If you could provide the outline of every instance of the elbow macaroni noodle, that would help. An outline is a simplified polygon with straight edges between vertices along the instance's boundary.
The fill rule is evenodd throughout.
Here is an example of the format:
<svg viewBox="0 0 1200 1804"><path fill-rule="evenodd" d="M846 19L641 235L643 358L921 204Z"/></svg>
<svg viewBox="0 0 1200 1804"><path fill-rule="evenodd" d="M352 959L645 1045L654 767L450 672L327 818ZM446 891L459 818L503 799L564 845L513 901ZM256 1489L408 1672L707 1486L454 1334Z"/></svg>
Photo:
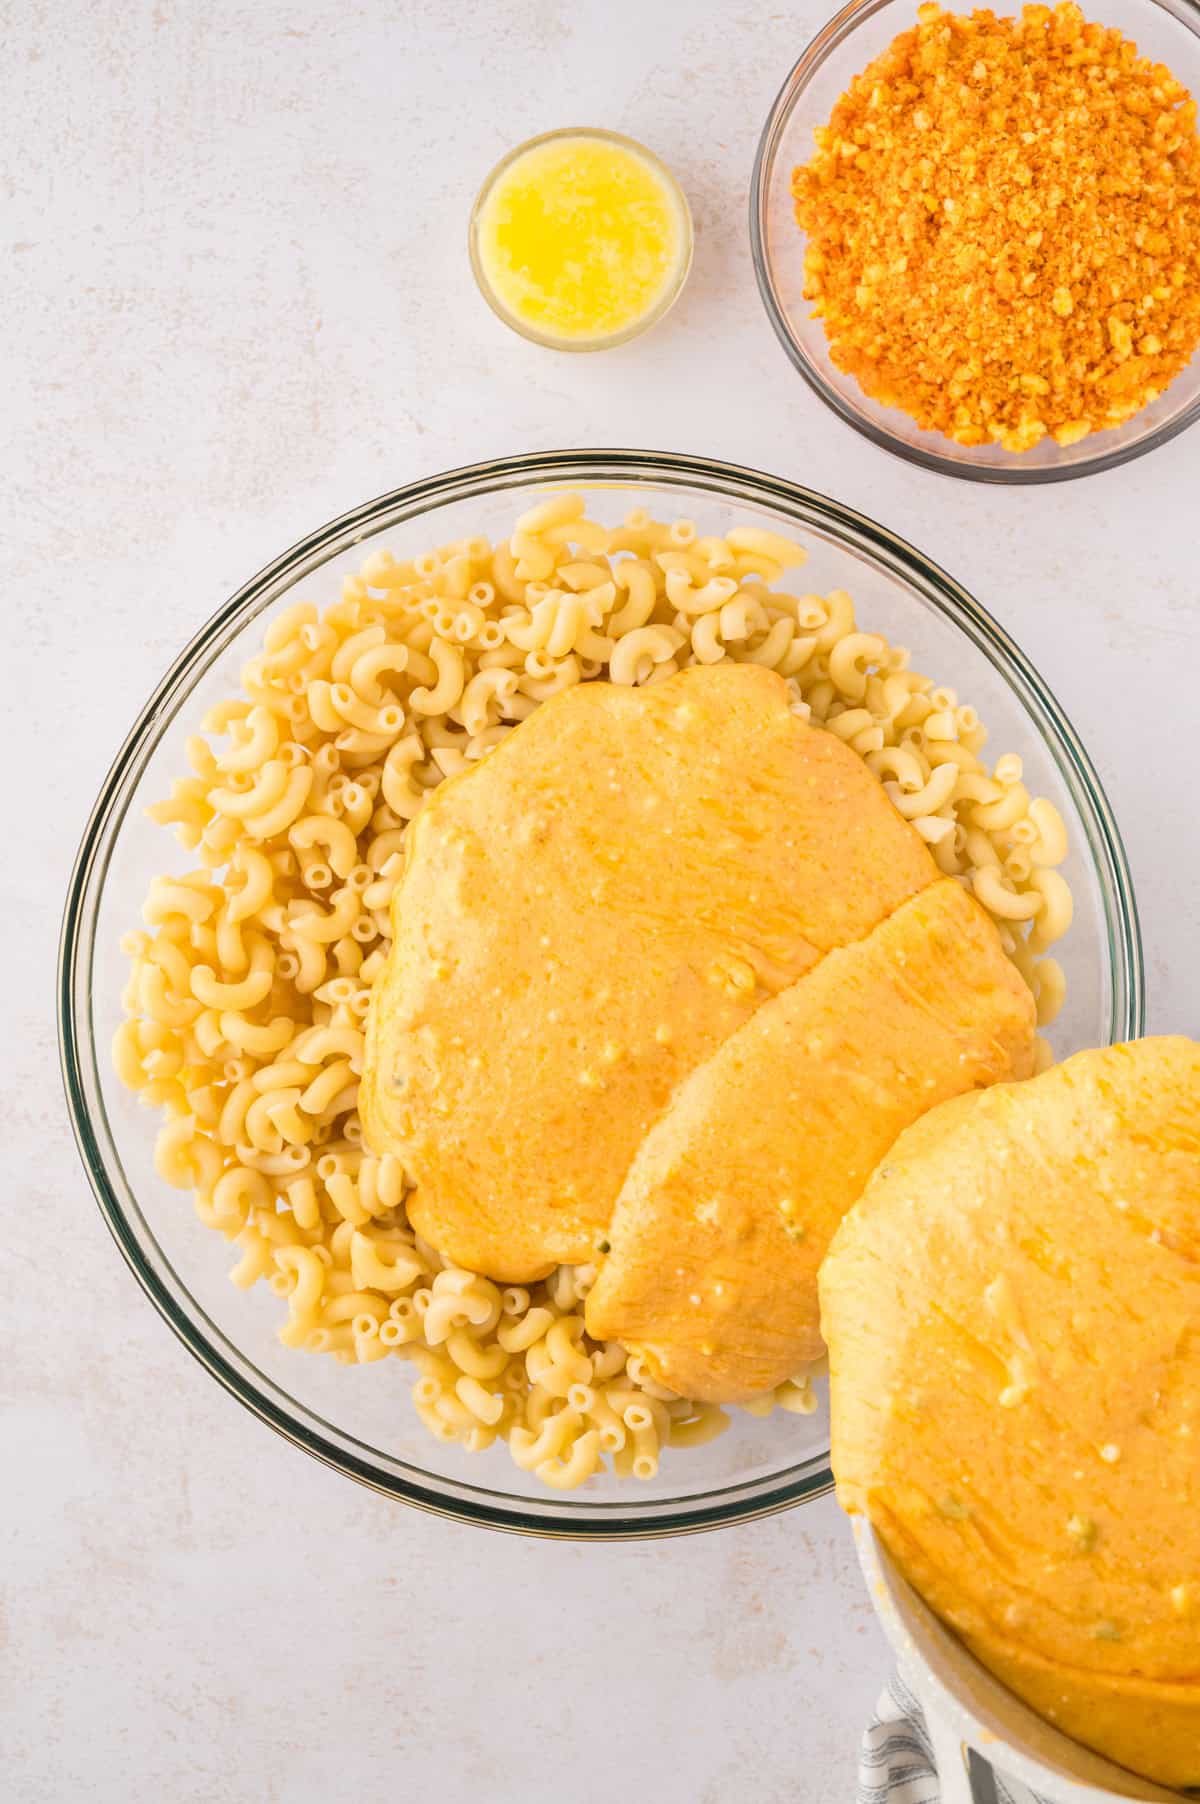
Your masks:
<svg viewBox="0 0 1200 1804"><path fill-rule="evenodd" d="M946 874L957 876L989 911L1048 1024L1064 1000L1063 968L1045 952L1071 925L1071 891L1056 868L1067 855L1066 827L1050 801L1028 796L1019 757L983 763L984 730L973 710L907 667L907 653L858 628L849 595L788 594L771 586L806 557L798 543L753 527L701 538L693 521L658 522L638 508L613 530L585 518L583 497L563 492L526 512L506 544L468 538L405 562L377 550L322 616L311 603L285 609L266 629L263 651L242 671L244 696L210 710L201 736L187 744L191 771L151 813L197 857L197 869L151 882L141 929L123 941L133 967L112 1055L120 1079L163 1115L155 1163L166 1182L193 1192L198 1216L236 1247L235 1285L265 1284L287 1304L284 1344L361 1365L399 1354L416 1366L415 1410L434 1437L478 1452L503 1439L517 1465L553 1488L573 1488L609 1462L616 1475L653 1478L664 1447L699 1447L729 1426L726 1410L674 1396L623 1346L590 1342L581 1310L595 1267L561 1268L539 1285L504 1287L454 1266L412 1232L404 1207L411 1180L394 1153L375 1157L364 1144L356 1109L370 991L390 944L389 904L402 868L405 828L443 776L472 767L547 696L596 675L629 685L657 682L683 666L731 657L771 665L786 679L795 713L833 730L860 754ZM742 1406L755 1416L817 1407L806 1375Z"/></svg>

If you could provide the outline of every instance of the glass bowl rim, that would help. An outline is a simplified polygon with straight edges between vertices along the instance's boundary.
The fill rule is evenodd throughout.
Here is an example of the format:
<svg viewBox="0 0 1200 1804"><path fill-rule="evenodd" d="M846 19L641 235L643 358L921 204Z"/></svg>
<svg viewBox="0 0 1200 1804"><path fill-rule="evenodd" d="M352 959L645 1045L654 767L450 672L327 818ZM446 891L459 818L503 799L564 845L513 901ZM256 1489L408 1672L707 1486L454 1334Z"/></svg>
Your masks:
<svg viewBox="0 0 1200 1804"><path fill-rule="evenodd" d="M693 1497L609 1503L554 1497L527 1509L498 1503L486 1488L447 1479L445 1491L400 1476L359 1455L341 1432L299 1404L295 1415L270 1393L278 1389L211 1323L228 1354L204 1332L208 1319L163 1256L143 1246L118 1190L138 1214L132 1191L110 1173L92 1116L88 1069L98 1073L90 1010L94 915L102 897L110 855L160 719L174 719L192 691L194 667L207 652L213 658L268 604L278 584L293 584L381 528L420 517L440 505L535 483L594 487L650 484L707 490L724 500L775 509L802 527L830 532L845 548L865 554L960 630L1006 682L1040 733L1087 831L1088 855L1102 888L1113 980L1111 1039L1139 1036L1144 1024L1143 962L1137 908L1124 845L1096 771L1056 699L1006 632L960 584L896 534L840 503L786 479L704 457L653 451L598 449L521 454L461 467L404 485L350 510L298 541L241 586L194 635L159 681L123 741L89 814L68 885L59 948L56 997L61 1071L72 1130L87 1177L110 1232L140 1286L186 1348L232 1396L291 1443L370 1488L435 1514L535 1537L596 1540L646 1539L699 1531L769 1515L832 1489L829 1466L748 1478Z"/></svg>
<svg viewBox="0 0 1200 1804"><path fill-rule="evenodd" d="M631 342L653 328L672 310L686 286L693 262L695 244L694 223L688 197L670 167L651 148L628 135L607 128L592 126L565 126L539 133L512 146L491 168L475 196L468 220L468 253L473 277L481 296L499 320L518 335L544 348L576 354L599 352ZM573 342L541 331L517 318L504 307L483 269L478 243L480 217L487 199L500 177L524 154L547 143L571 137L588 138L620 146L645 162L661 181L679 210L683 241L677 266L657 303L644 314L625 327L602 336Z"/></svg>
<svg viewBox="0 0 1200 1804"><path fill-rule="evenodd" d="M1067 465L973 464L907 441L853 409L833 384L803 352L777 290L767 245L766 220L770 183L781 137L796 102L820 67L858 28L894 0L848 0L809 42L784 79L771 106L757 144L749 189L749 228L752 262L759 293L770 323L791 364L808 385L841 420L884 451L921 468L953 478L1007 486L1032 485L1074 480L1122 466L1170 441L1200 419L1200 391L1177 414L1132 443L1104 450ZM1196 37L1200 54L1200 0L1141 0L1168 14Z"/></svg>

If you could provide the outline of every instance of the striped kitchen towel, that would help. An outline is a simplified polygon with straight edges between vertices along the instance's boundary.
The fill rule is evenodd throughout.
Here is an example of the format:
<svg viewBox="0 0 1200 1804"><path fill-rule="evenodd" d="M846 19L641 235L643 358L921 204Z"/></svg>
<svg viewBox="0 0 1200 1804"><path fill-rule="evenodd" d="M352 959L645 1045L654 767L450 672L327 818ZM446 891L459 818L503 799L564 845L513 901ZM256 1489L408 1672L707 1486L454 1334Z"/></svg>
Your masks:
<svg viewBox="0 0 1200 1804"><path fill-rule="evenodd" d="M874 1718L863 1735L858 1765L857 1804L940 1804L941 1792L934 1755L921 1706L897 1673L893 1675L878 1704ZM975 1755L972 1761L972 1785L979 1804L1044 1804L1044 1800L1016 1781L1006 1780Z"/></svg>

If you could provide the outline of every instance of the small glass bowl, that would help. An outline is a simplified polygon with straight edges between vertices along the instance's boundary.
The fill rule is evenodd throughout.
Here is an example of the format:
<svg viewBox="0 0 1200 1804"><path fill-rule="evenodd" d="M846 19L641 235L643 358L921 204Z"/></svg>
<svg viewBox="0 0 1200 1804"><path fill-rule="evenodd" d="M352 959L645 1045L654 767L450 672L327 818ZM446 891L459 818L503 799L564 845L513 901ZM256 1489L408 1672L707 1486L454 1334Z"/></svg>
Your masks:
<svg viewBox="0 0 1200 1804"><path fill-rule="evenodd" d="M166 1186L153 1167L156 1120L116 1079L109 1055L128 971L120 937L138 923L148 882L161 869L191 869L195 860L143 812L186 767L185 744L213 703L239 693L239 669L258 649L269 616L303 599L328 604L371 552L387 547L402 559L461 537L507 537L515 517L555 488L581 489L595 518L615 525L635 506L667 518L687 515L715 534L746 523L799 537L809 548L805 585L850 590L864 626L910 648L915 666L968 697L990 729L992 747L1021 754L1030 790L1050 797L1064 817L1072 845L1065 873L1076 897L1073 927L1057 952L1069 980L1066 1008L1050 1032L1059 1053L1136 1036L1143 1022L1142 962L1134 896L1120 839L1092 764L1046 685L984 609L939 568L887 530L833 501L777 478L701 458L635 451L566 451L502 459L415 482L321 527L250 580L202 627L151 695L113 763L86 828L67 896L60 955L59 1024L63 1072L74 1131L93 1190L118 1246L151 1301L212 1376L257 1416L306 1452L390 1496L457 1519L540 1536L628 1539L690 1532L766 1515L830 1489L828 1419L823 1382L819 1413L757 1419L735 1410L728 1433L702 1447L666 1452L658 1475L648 1484L598 1475L574 1493L553 1493L516 1468L502 1445L476 1456L430 1437L411 1405L412 1367L393 1358L354 1368L283 1347L276 1338L283 1306L261 1286L239 1291L228 1281L232 1248L196 1220L189 1197Z"/></svg>
<svg viewBox="0 0 1200 1804"><path fill-rule="evenodd" d="M491 170L475 199L469 223L468 244L472 272L481 294L496 316L513 331L544 348L569 352L600 351L624 344L648 331L670 311L682 291L691 268L694 245L693 223L688 199L670 169L651 151L633 138L602 128L581 126L560 128L531 138L513 147ZM675 270L655 305L623 330L592 338L573 340L542 332L507 309L494 290L483 266L479 245L479 226L482 209L495 184L519 157L544 144L571 137L599 140L622 148L644 161L659 177L678 207L682 242Z"/></svg>
<svg viewBox="0 0 1200 1804"><path fill-rule="evenodd" d="M803 297L806 236L796 222L791 185L793 171L814 155L814 129L825 124L849 82L915 22L916 0L850 0L809 44L783 83L760 138L751 184L750 231L755 273L768 317L797 371L841 418L880 447L922 467L958 477L1004 484L1057 482L1118 466L1170 440L1200 417L1200 352L1157 399L1118 427L1095 433L1065 448L1049 438L1026 453L1013 453L998 445L965 447L941 434L919 429L909 415L867 397L854 378L833 365L821 320L810 318L812 303ZM1200 96L1200 10L1193 0L1084 0L1087 19L1120 29L1145 54L1165 63L1194 96ZM942 0L946 10L968 13L976 9L976 0ZM1021 0L1011 0L1008 11L1017 11Z"/></svg>

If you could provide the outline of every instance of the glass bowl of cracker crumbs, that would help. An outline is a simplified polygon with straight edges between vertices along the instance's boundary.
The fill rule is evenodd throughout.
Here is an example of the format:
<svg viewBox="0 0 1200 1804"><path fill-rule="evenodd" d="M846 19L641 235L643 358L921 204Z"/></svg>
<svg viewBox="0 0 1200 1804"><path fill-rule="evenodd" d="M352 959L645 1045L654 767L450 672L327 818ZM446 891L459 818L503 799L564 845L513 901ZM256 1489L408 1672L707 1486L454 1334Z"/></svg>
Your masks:
<svg viewBox="0 0 1200 1804"><path fill-rule="evenodd" d="M1108 0L984 13L901 0L851 0L810 43L785 79L762 132L751 189L750 224L755 273L770 321L798 372L840 417L881 447L923 467L975 480L1009 483L1058 481L1114 467L1171 439L1200 415L1200 239L1200 152L1194 98L1200 94L1200 12L1190 0Z"/></svg>

